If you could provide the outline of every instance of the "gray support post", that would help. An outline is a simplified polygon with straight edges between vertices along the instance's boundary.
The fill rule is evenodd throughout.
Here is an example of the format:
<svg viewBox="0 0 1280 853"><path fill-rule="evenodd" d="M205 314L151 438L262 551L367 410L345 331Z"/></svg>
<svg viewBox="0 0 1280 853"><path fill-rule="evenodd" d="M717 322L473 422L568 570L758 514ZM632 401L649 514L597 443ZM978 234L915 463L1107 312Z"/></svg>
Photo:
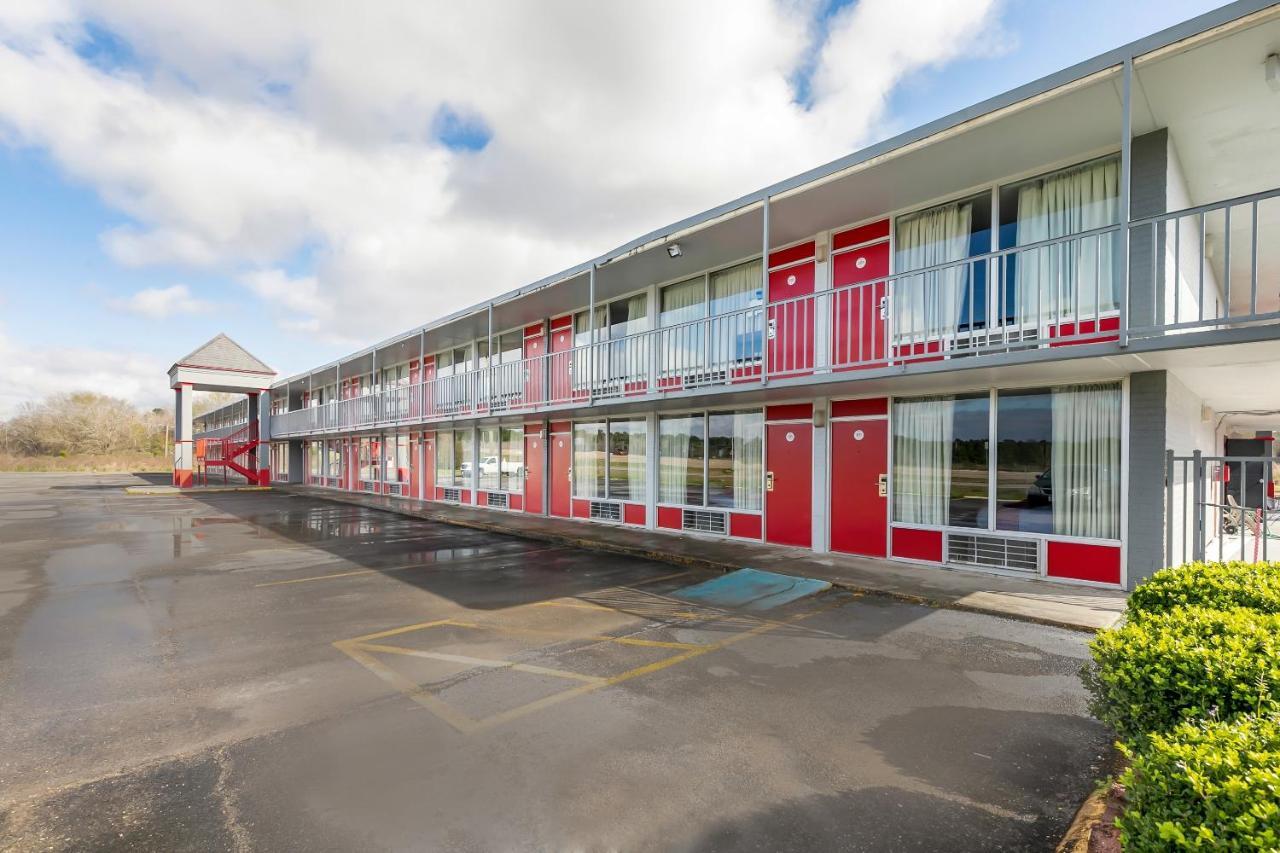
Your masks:
<svg viewBox="0 0 1280 853"><path fill-rule="evenodd" d="M589 288L588 323L589 338L588 349L588 405L592 404L594 400L594 387L596 374L595 317L596 287L596 266L594 262L589 269ZM570 335L574 334L574 329L570 328Z"/></svg>
<svg viewBox="0 0 1280 853"><path fill-rule="evenodd" d="M1201 450L1197 449L1193 451L1192 465L1194 478L1192 523L1193 551L1192 557L1196 561L1203 561L1205 557L1204 513L1205 491L1204 465ZM1245 468L1242 464L1241 469L1242 481ZM1246 507L1241 513L1250 511Z"/></svg>
<svg viewBox="0 0 1280 853"><path fill-rule="evenodd" d="M1166 538L1163 490L1158 487L1166 469L1167 425L1167 373L1161 370L1135 373L1129 377L1129 422L1126 451L1128 457L1127 522L1123 533L1126 552L1126 587L1130 589L1164 566L1167 559L1164 549Z"/></svg>
<svg viewBox="0 0 1280 853"><path fill-rule="evenodd" d="M194 483L193 474L194 458L192 404L193 387L189 384L179 384L175 389L174 457L173 462L173 484L182 488L190 488Z"/></svg>
<svg viewBox="0 0 1280 853"><path fill-rule="evenodd" d="M1120 193L1120 228L1116 276L1120 277L1123 290L1119 302L1119 345L1124 348L1128 343L1128 306L1130 289L1129 272L1129 246L1131 211L1132 135L1132 114L1131 105L1132 93L1133 59L1129 55L1124 62L1122 72L1122 129Z"/></svg>
<svg viewBox="0 0 1280 853"><path fill-rule="evenodd" d="M761 343L762 347L761 358L761 384L767 384L769 375L769 330L770 326L768 302L770 231L770 198L766 195L763 200L762 217L762 287L763 305L761 313L762 331Z"/></svg>
<svg viewBox="0 0 1280 853"><path fill-rule="evenodd" d="M1165 548L1166 560L1171 559L1174 552L1174 530L1171 521L1174 504L1175 468L1175 459L1173 450L1169 448L1166 452L1165 503L1166 520L1165 525Z"/></svg>

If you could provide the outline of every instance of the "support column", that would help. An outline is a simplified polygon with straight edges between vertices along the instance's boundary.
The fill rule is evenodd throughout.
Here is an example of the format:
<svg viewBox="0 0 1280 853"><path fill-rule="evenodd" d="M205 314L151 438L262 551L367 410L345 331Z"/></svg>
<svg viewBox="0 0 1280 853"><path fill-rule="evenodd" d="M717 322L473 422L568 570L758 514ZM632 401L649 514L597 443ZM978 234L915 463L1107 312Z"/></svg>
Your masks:
<svg viewBox="0 0 1280 853"><path fill-rule="evenodd" d="M247 406L249 433L251 438L256 438L259 443L246 460L249 468L257 474L257 480L250 485L269 485L270 481L269 463L264 461L264 452L269 446L269 438L266 434L267 430L263 429L260 408L260 401L261 395L257 393L249 393Z"/></svg>
<svg viewBox="0 0 1280 853"><path fill-rule="evenodd" d="M192 407L193 385L184 383L174 387L175 395L174 449L172 485L182 488L190 488L194 483L193 473L194 461L193 424Z"/></svg>

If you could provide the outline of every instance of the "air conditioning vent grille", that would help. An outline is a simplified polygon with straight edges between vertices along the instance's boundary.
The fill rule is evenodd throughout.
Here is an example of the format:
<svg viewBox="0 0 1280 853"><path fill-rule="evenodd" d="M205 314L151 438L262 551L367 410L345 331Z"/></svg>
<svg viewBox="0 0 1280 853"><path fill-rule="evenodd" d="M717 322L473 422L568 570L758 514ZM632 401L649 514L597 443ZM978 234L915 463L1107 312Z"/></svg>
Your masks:
<svg viewBox="0 0 1280 853"><path fill-rule="evenodd" d="M723 534L727 532L727 521L725 513L712 511L702 510L684 509L682 519L682 529L689 531Z"/></svg>
<svg viewBox="0 0 1280 853"><path fill-rule="evenodd" d="M589 517L594 520L622 521L622 508L620 504L602 501L591 501Z"/></svg>
<svg viewBox="0 0 1280 853"><path fill-rule="evenodd" d="M1004 569L1032 574L1039 574L1039 548L1036 540L986 535L948 533L948 563Z"/></svg>
<svg viewBox="0 0 1280 853"><path fill-rule="evenodd" d="M461 502L461 490L457 488L443 488L441 500L448 502L453 502L457 503Z"/></svg>
<svg viewBox="0 0 1280 853"><path fill-rule="evenodd" d="M509 504L508 494L504 493L491 493L486 493L486 502L488 507L503 508L507 508Z"/></svg>

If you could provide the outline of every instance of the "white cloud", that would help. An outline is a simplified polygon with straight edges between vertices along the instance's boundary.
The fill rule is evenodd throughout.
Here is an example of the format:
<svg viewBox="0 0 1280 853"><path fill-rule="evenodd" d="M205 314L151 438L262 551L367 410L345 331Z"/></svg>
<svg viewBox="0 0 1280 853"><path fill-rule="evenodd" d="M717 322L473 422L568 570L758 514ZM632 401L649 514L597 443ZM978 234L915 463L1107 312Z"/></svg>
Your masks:
<svg viewBox="0 0 1280 853"><path fill-rule="evenodd" d="M188 286L184 284L176 284L166 288L147 288L136 292L126 298L108 300L108 306L115 310L135 314L152 319L165 319L177 315L206 313L215 307L213 303L197 298L192 295Z"/></svg>
<svg viewBox="0 0 1280 853"><path fill-rule="evenodd" d="M991 49L1000 0L860 0L819 28L813 0L734 0L616 4L553 0L536 4L384 4L374 14L341 2L233 0L212 4L143 0L84 0L75 11L61 5L0 18L0 135L48 150L65 173L92 186L132 223L101 235L110 257L127 266L169 264L227 271L270 307L283 329L337 339L374 339L571 265L636 235L846 153L879 131L888 95L906 74ZM136 68L106 71L80 57L70 42L87 20L118 35L139 59ZM443 106L479 119L494 135L479 152L450 150L430 138L433 121ZM802 68L813 68L811 105L797 104L790 80ZM305 275L286 276L302 256Z"/></svg>
<svg viewBox="0 0 1280 853"><path fill-rule="evenodd" d="M172 405L172 391L168 390L166 373L169 366L149 355L121 350L105 350L75 347L34 347L16 342L0 327L0 361L5 367L0 385L0 420L16 414L22 403L40 400L50 395L88 390L121 398L137 406L159 407Z"/></svg>

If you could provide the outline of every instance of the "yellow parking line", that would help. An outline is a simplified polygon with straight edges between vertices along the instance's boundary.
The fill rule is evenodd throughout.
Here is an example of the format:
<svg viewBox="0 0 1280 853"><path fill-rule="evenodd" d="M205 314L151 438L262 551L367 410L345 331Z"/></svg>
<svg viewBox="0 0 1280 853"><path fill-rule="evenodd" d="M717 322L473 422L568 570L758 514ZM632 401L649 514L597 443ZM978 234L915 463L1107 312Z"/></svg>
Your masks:
<svg viewBox="0 0 1280 853"><path fill-rule="evenodd" d="M504 668L532 674L545 675L591 683L603 681L602 677L594 676L551 668L505 660L487 659L455 654L368 643L359 643L358 647L367 651L395 654L462 664L470 666L498 669Z"/></svg>
<svg viewBox="0 0 1280 853"><path fill-rule="evenodd" d="M255 588L269 587L302 583L370 574L379 574L428 567L446 567L464 562L508 556L516 557L542 553L561 549L553 547L516 552L499 552L437 562L415 563L383 568L362 569L300 578L293 578L254 584Z"/></svg>

